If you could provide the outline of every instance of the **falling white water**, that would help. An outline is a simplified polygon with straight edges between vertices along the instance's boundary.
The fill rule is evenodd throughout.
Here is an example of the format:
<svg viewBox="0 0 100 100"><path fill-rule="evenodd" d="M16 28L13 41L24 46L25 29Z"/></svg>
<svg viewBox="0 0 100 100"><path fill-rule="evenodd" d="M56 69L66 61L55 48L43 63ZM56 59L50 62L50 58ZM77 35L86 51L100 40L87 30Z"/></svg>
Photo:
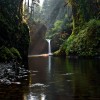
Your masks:
<svg viewBox="0 0 100 100"><path fill-rule="evenodd" d="M46 39L48 43L48 55L52 55L51 50L51 40L50 39Z"/></svg>

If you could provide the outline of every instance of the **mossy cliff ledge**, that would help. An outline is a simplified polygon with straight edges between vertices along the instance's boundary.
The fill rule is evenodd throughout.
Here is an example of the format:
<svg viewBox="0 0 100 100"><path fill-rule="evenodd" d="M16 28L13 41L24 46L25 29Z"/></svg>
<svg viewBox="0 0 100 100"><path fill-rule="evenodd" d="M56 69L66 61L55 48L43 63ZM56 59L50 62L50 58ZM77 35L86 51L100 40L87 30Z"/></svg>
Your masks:
<svg viewBox="0 0 100 100"><path fill-rule="evenodd" d="M20 59L24 62L27 58L28 53L29 41L29 29L27 25L23 19L23 0L0 0L0 61L2 62L7 61L11 61L9 60L15 59L19 60Z"/></svg>
<svg viewBox="0 0 100 100"><path fill-rule="evenodd" d="M93 57L100 57L100 11L99 13L100 9L100 1L96 0L92 1L94 0L85 0L87 1L79 0L69 0L69 1L72 6L73 16L73 28L72 33L68 39L66 39L66 40L62 45L60 49L56 52L55 51L55 55L59 55L76 56Z"/></svg>

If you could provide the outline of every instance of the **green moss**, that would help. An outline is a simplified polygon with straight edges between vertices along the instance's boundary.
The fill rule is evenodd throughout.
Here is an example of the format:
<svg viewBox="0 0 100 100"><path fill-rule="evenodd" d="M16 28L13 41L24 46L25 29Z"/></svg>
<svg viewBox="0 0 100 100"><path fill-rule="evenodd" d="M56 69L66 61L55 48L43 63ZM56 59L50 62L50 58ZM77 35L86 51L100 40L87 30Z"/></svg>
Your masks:
<svg viewBox="0 0 100 100"><path fill-rule="evenodd" d="M16 48L12 47L13 48L10 48L11 53L14 55L14 59L15 58L21 59L21 56L19 52Z"/></svg>
<svg viewBox="0 0 100 100"><path fill-rule="evenodd" d="M61 55L61 53L65 52L66 55L70 55L87 56L100 56L100 22L99 18L100 20L99 6L98 8L99 2L91 0L68 0L68 4L69 2L72 6L73 20L73 28L72 33L68 39L66 39L65 44L64 42L60 49L57 53Z"/></svg>
<svg viewBox="0 0 100 100"><path fill-rule="evenodd" d="M74 35L76 34L72 34L68 39L69 40L65 40L67 41L62 45L61 50L61 51L65 51L66 53L66 55L71 55L86 56L100 56L100 20L97 20L93 19L91 20L87 23L80 29L78 34Z"/></svg>
<svg viewBox="0 0 100 100"><path fill-rule="evenodd" d="M13 53L6 47L4 46L3 45L0 49L0 59L4 61L10 59L14 57Z"/></svg>
<svg viewBox="0 0 100 100"><path fill-rule="evenodd" d="M63 50L58 50L52 54L55 56L65 56L65 51Z"/></svg>
<svg viewBox="0 0 100 100"><path fill-rule="evenodd" d="M21 56L18 50L15 48L14 47L10 48L10 49L4 46L3 45L0 49L0 59L3 61L14 59L21 59Z"/></svg>

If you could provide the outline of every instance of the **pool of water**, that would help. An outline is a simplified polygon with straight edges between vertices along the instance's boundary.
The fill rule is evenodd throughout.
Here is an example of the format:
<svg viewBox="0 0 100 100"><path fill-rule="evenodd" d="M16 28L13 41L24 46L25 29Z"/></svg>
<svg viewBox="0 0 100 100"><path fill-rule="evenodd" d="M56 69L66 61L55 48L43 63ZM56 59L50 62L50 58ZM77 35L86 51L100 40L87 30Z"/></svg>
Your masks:
<svg viewBox="0 0 100 100"><path fill-rule="evenodd" d="M50 57L37 57L29 58L29 64L31 73L30 78L30 91L28 95L27 96L27 100L100 100L100 60L98 59L68 59L56 57L48 56Z"/></svg>
<svg viewBox="0 0 100 100"><path fill-rule="evenodd" d="M26 81L22 83L24 84L19 85L5 86L0 86L0 100L100 100L100 59L85 59L69 58L71 59L65 58L48 56L42 57L43 56L38 57L38 56L36 57L29 57L29 68L30 72L29 79L25 80Z"/></svg>

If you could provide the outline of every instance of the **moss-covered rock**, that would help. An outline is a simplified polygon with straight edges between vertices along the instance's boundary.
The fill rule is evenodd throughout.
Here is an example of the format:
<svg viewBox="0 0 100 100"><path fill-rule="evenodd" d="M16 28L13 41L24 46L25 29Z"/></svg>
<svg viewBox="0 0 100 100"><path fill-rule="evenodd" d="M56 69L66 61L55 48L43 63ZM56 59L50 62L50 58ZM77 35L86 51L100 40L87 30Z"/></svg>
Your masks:
<svg viewBox="0 0 100 100"><path fill-rule="evenodd" d="M13 59L17 59L17 60L21 59L21 56L19 52L16 48L12 47L13 48L8 48L4 46L3 45L0 49L0 60L3 61L8 61Z"/></svg>
<svg viewBox="0 0 100 100"><path fill-rule="evenodd" d="M71 55L86 56L100 56L100 20L93 19L91 20L87 23L80 29L78 34L71 34L71 35L62 46L59 52L59 54L61 54L63 50L64 52L65 50L66 55Z"/></svg>
<svg viewBox="0 0 100 100"><path fill-rule="evenodd" d="M13 53L6 47L4 46L3 45L0 49L0 59L3 61L10 59L14 57Z"/></svg>
<svg viewBox="0 0 100 100"><path fill-rule="evenodd" d="M22 59L22 58L19 52L16 48L12 47L13 48L10 48L11 53L12 53L14 58L17 59Z"/></svg>
<svg viewBox="0 0 100 100"><path fill-rule="evenodd" d="M20 53L20 56L22 57L22 60L26 58L28 54L29 38L29 30L27 24L24 22L23 17L23 0L1 0L0 3L0 47L2 48L3 46L6 47L3 52L7 53L6 52L6 50L10 52L10 50L8 50L7 48L14 48L12 49L11 50L11 51L15 52L16 52L17 56L19 56ZM4 57L6 58L5 61L7 58L8 56ZM14 49L15 47L16 49L16 50ZM19 53L18 55L18 53L18 51Z"/></svg>

